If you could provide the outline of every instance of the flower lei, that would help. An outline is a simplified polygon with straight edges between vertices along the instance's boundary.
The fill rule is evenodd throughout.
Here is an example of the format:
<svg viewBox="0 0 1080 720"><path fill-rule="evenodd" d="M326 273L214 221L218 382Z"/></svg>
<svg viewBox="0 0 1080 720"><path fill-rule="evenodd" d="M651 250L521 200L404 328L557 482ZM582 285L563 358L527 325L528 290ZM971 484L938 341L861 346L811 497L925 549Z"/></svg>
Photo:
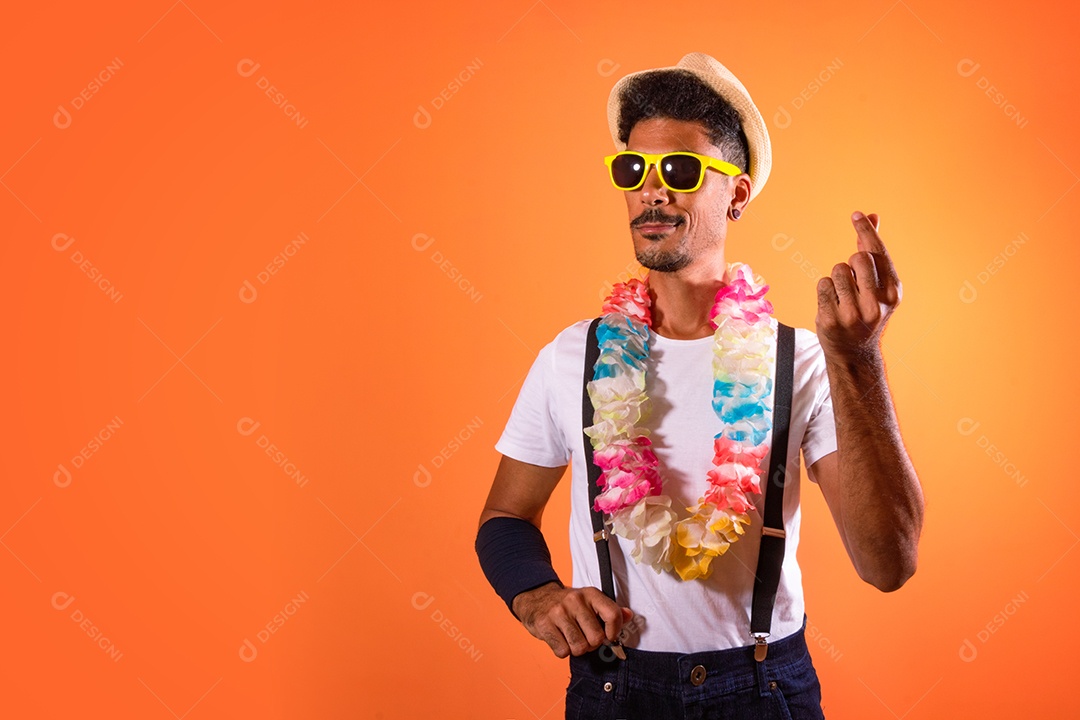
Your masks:
<svg viewBox="0 0 1080 720"><path fill-rule="evenodd" d="M600 354L587 389L594 408L594 425L584 429L594 448L594 462L602 469L595 509L610 516L611 531L631 542L634 561L652 566L656 573L674 570L682 580L709 579L712 560L738 540L752 520L746 511L755 508L746 495L760 492L761 461L768 450L765 440L771 427L771 409L764 403L772 389L777 335L770 322L773 306L764 296L769 287L744 263L728 263L727 276L733 280L717 291L709 322L715 328L713 408L726 427L714 438L714 468L707 473L709 485L696 504L686 508L692 516L681 520L664 489L647 429L636 425L647 418L651 407L645 389L645 364L649 354L651 321L648 278L616 284L603 306L604 315L596 327Z"/></svg>

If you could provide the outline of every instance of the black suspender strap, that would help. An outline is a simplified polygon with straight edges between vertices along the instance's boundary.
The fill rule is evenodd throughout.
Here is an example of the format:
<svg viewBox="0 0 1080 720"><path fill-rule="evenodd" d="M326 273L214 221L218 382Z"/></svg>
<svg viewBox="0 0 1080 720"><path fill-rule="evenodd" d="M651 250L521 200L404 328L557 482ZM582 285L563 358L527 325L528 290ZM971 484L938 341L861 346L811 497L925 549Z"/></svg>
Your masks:
<svg viewBox="0 0 1080 720"><path fill-rule="evenodd" d="M751 632L755 640L755 659L761 662L765 658L774 602L779 583L785 548L783 505L793 387L794 355L794 328L778 322L778 329L770 459L766 488L761 541L752 601ZM609 544L610 533L605 526L603 513L594 509L595 501L600 492L598 482L602 471L594 462L591 438L583 432L586 467L588 471L589 505L598 557L603 593L614 601L615 595ZM599 353L596 328L602 318L593 319L588 331L583 376L583 429L594 424L594 409L587 390Z"/></svg>
<svg viewBox="0 0 1080 720"><path fill-rule="evenodd" d="M591 438L583 432L585 453L584 458L588 473L589 505L599 562L602 590L612 601L616 601L608 541L609 533L604 524L603 513L594 509L595 501L600 491L598 483L602 471L593 461L593 449ZM588 332L584 366L583 399L583 429L594 424L594 409L587 390L588 384L593 378L595 364L600 355L596 332L596 328L602 318L598 317L592 321Z"/></svg>
<svg viewBox="0 0 1080 720"><path fill-rule="evenodd" d="M771 444L767 486L764 491L765 503L757 569L752 600L751 633L755 639L755 659L760 662L765 659L767 647L765 638L769 636L773 607L778 587L785 550L785 535L783 509L791 408L792 404L794 361L794 329L778 322L778 329Z"/></svg>

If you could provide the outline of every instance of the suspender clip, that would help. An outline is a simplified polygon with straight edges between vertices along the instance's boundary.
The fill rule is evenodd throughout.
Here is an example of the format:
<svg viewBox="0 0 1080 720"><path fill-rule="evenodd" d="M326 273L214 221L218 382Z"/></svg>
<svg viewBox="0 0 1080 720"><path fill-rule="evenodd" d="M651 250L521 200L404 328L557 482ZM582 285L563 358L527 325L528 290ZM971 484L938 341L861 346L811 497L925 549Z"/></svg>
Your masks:
<svg viewBox="0 0 1080 720"><path fill-rule="evenodd" d="M767 643L765 638L770 634L768 633L752 633L755 640L755 650L754 657L757 662L761 662L766 658L767 650Z"/></svg>

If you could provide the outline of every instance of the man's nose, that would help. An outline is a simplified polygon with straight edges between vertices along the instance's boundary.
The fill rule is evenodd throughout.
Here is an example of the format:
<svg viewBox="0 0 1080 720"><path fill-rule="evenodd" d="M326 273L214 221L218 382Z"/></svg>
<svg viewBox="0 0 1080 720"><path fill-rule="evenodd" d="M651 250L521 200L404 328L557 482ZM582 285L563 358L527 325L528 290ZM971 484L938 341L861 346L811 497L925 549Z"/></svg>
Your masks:
<svg viewBox="0 0 1080 720"><path fill-rule="evenodd" d="M665 204L669 202L668 190L660 180L658 167L654 164L648 168L644 183L641 189L642 197L642 203L648 205L658 205Z"/></svg>

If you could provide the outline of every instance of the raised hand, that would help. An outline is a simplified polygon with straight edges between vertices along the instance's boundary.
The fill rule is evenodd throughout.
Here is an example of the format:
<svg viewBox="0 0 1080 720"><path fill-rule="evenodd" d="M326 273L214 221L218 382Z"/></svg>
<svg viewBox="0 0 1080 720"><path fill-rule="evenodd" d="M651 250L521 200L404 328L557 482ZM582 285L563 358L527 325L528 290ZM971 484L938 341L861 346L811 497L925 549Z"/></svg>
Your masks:
<svg viewBox="0 0 1080 720"><path fill-rule="evenodd" d="M851 255L847 263L839 263L834 266L830 277L822 277L818 283L818 309L816 324L818 339L826 356L838 359L857 359L880 354L880 337L889 318L902 298L902 285L892 261L878 232L879 222L877 214L865 216L856 211L851 218L857 234L857 252Z"/></svg>

